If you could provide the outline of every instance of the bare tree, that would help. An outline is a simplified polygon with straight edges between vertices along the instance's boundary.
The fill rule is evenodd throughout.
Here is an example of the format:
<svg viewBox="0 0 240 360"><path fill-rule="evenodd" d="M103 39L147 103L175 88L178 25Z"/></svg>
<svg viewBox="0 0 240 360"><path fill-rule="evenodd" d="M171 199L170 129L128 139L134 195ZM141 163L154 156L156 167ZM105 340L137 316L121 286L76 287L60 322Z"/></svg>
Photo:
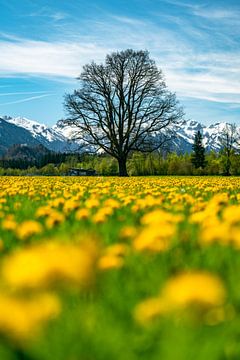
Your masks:
<svg viewBox="0 0 240 360"><path fill-rule="evenodd" d="M158 69L154 61L150 59L148 51L136 51L130 49L120 52L116 52L106 56L105 63L99 65L93 62L84 66L81 74L78 79L81 87L73 93L66 95L65 102L68 118L61 122L67 126L73 126L76 130L74 140L80 140L96 149L100 149L117 159L119 166L119 176L127 176L126 162L129 155L133 150L150 151L156 150L172 137L173 127L182 118L183 112L176 99L175 95L167 90L162 71Z"/></svg>
<svg viewBox="0 0 240 360"><path fill-rule="evenodd" d="M224 173L227 177L228 176L230 175L231 165L231 158L235 151L239 149L239 144L240 138L239 133L235 124L226 124L219 138L221 146L221 152L223 156L223 163Z"/></svg>

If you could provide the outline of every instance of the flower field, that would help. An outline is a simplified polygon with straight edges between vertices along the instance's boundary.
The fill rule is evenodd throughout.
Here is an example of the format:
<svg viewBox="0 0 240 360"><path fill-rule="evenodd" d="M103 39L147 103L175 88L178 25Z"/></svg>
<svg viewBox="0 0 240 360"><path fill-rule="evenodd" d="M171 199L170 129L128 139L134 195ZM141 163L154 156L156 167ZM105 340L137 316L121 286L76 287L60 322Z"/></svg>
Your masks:
<svg viewBox="0 0 240 360"><path fill-rule="evenodd" d="M187 360L240 359L240 178L204 177L121 178L53 177L0 177L0 359L53 360L135 360L142 359Z"/></svg>

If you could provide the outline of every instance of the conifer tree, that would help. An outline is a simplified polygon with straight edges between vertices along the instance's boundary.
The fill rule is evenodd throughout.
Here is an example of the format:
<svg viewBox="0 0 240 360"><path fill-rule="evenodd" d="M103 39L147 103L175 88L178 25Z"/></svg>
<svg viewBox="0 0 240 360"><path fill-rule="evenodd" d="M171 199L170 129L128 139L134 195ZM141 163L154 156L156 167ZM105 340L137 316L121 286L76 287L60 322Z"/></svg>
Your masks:
<svg viewBox="0 0 240 360"><path fill-rule="evenodd" d="M205 149L203 145L202 140L203 140L201 132L198 130L195 135L194 142L192 147L193 151L191 159L192 164L193 164L196 169L200 168L204 168L206 164L205 155Z"/></svg>

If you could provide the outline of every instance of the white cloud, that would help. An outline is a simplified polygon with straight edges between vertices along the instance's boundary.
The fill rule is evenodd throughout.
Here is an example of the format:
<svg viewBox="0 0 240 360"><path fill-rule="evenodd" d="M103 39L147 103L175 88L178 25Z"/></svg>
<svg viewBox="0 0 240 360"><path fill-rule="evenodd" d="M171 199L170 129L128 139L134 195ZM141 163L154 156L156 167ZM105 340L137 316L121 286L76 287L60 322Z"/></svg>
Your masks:
<svg viewBox="0 0 240 360"><path fill-rule="evenodd" d="M222 8L218 7L218 8L204 4L194 4L181 1L173 0L162 0L165 2L169 4L184 8L188 10L193 14L197 16L211 20L239 20L240 16L240 11L235 8L236 9L227 8L226 6Z"/></svg>
<svg viewBox="0 0 240 360"><path fill-rule="evenodd" d="M165 2L169 4L181 7L190 9L194 9L194 10L202 7L201 6L201 5L189 3L181 1L173 0L162 0Z"/></svg>
<svg viewBox="0 0 240 360"><path fill-rule="evenodd" d="M0 93L0 97L7 96L26 95L41 94L46 94L46 91L33 91L29 92L12 92L4 93Z"/></svg>
<svg viewBox="0 0 240 360"><path fill-rule="evenodd" d="M212 20L223 20L227 19L232 20L239 20L240 15L240 11L223 8L198 8L193 10L193 14L198 16Z"/></svg>
<svg viewBox="0 0 240 360"><path fill-rule="evenodd" d="M46 97L56 95L53 93L49 94L47 94L31 97L26 98L19 100L9 102L5 103L0 103L0 106L9 105L22 103L31 101L39 99Z"/></svg>
<svg viewBox="0 0 240 360"><path fill-rule="evenodd" d="M239 85L240 81L240 61L236 60L240 58L240 53L235 57L229 54L228 56L224 54L208 54L200 56L196 59L189 54L183 61L180 60L177 67L165 65L165 70L167 82L172 91L176 91L179 96L188 97L223 103L240 103L240 89ZM214 60L218 55L218 61ZM169 58L169 62L173 64L173 62ZM193 69L193 71L189 71L189 69Z"/></svg>
<svg viewBox="0 0 240 360"><path fill-rule="evenodd" d="M116 21L130 25L145 25L145 22L137 19L129 18L131 17L119 16L111 16L113 20L117 20Z"/></svg>
<svg viewBox="0 0 240 360"><path fill-rule="evenodd" d="M70 82L79 75L84 64L92 60L102 61L107 53L117 49L123 49L128 47L136 49L149 49L151 54L155 59L159 67L163 69L167 84L172 91L176 91L179 96L229 103L239 104L240 92L240 51L234 47L227 52L223 50L216 50L211 42L210 34L188 22L179 23L186 33L193 36L193 41L188 39L182 33L165 29L156 24L132 18L109 15L107 21L89 22L88 26L94 29L89 35L80 37L75 34L67 40L57 41L36 41L19 38L5 33L0 40L0 77L11 76L36 76L47 77L59 81ZM204 10L193 6L182 4L199 13ZM220 34L220 39L227 40L226 34ZM194 44L196 38L200 41Z"/></svg>
<svg viewBox="0 0 240 360"><path fill-rule="evenodd" d="M42 17L49 18L54 21L57 22L62 20L66 18L67 16L67 14L63 12L58 11L54 11L50 8L46 6L44 7L43 7L39 10L35 12L28 14L29 17Z"/></svg>
<svg viewBox="0 0 240 360"><path fill-rule="evenodd" d="M85 63L90 60L103 58L107 51L108 50L93 44L83 44L63 42L54 42L34 41L26 39L22 39L18 41L10 41L6 40L0 41L0 51L1 55L0 60L0 75L23 74L27 74L44 75L64 77L76 77Z"/></svg>

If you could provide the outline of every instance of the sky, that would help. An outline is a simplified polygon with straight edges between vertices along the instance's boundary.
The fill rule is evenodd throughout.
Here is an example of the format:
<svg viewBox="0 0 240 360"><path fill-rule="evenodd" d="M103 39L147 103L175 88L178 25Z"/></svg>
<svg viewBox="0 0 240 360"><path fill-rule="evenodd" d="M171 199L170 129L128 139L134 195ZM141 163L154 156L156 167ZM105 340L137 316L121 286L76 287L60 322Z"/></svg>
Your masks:
<svg viewBox="0 0 240 360"><path fill-rule="evenodd" d="M83 65L92 61L103 62L106 54L127 48L148 50L158 66L163 71L168 88L176 94L185 111L185 118L195 120L205 124L210 124L223 121L240 124L240 0L232 0L115 0L0 0L0 115L22 116L51 126L66 116L63 104L65 94L70 93L80 85L76 79L80 73Z"/></svg>

